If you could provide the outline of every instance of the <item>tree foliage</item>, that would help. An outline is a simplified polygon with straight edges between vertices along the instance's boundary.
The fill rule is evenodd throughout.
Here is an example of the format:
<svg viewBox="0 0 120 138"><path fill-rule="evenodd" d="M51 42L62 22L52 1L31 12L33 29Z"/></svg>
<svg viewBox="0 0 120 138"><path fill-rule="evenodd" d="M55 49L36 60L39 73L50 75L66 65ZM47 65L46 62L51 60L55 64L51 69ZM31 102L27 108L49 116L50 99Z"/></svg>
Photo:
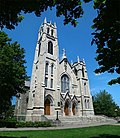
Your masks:
<svg viewBox="0 0 120 138"><path fill-rule="evenodd" d="M99 68L95 70L95 73L102 73L107 71L109 73L115 73L119 75L120 73L120 21L120 7L119 9L120 1L118 0L94 0L94 9L97 10L98 15L97 16L93 21L93 26L91 27L95 30L93 34L94 36L92 43L96 44L97 48L96 52L97 54L96 60L99 64ZM75 26L77 25L77 19L82 17L83 14L82 3L87 3L93 0L33 0L4 0L0 0L0 27L1 29L5 27L9 29L14 29L16 25L17 26L19 22L21 22L23 18L22 13L30 13L34 12L36 16L40 16L42 12L46 11L49 7L51 10L54 6L56 9L56 16L59 16L58 17L62 15L64 18L64 24L66 24L70 23ZM120 77L117 77L109 82L109 85L116 84L116 83L120 84Z"/></svg>
<svg viewBox="0 0 120 138"><path fill-rule="evenodd" d="M56 7L56 16L58 16L58 17L62 15L65 17L64 22L64 24L71 22L72 25L76 26L77 23L76 20L78 18L83 14L83 10L81 6L81 1L79 0L33 0L35 1L31 0L0 0L0 10L1 8L0 15L0 26L1 28L5 27L9 29L14 29L17 24L23 19L23 16L21 14L22 10L25 13L30 13L34 12L36 16L40 16L42 12L46 11L48 8L53 9L51 8ZM83 0L86 1L91 1L89 0Z"/></svg>
<svg viewBox="0 0 120 138"><path fill-rule="evenodd" d="M120 74L120 1L118 0L96 0L94 4L94 8L97 9L98 15L93 21L94 23L93 27L95 30L94 34L93 32L94 37L93 42L94 43L97 45L97 49L96 51L97 55L96 60L97 62L98 60L99 68L95 70L95 73L101 73L106 71L109 73L114 73ZM110 86L112 84L119 83L120 85L120 77L114 79L109 82Z"/></svg>
<svg viewBox="0 0 120 138"><path fill-rule="evenodd" d="M12 105L11 101L9 101L11 100L7 101L3 99L2 100L0 103L1 104L0 107L0 119L1 119L5 118L3 119L8 118L12 118L14 115L15 105Z"/></svg>
<svg viewBox="0 0 120 138"><path fill-rule="evenodd" d="M23 48L20 48L20 46L17 42L11 43L11 39L8 38L7 34L3 33L5 32L0 32L0 108L0 115L2 112L2 108L3 110L3 111L8 108L11 103L11 99L13 95L14 97L18 92L22 92L21 93L25 91L24 86L25 80L28 78L26 74L26 70L24 57L24 53L25 53Z"/></svg>
<svg viewBox="0 0 120 138"><path fill-rule="evenodd" d="M104 90L103 91L99 91L101 92L93 96L93 102L94 110L96 115L105 115L110 117L114 117L118 116L118 113L120 112L116 112L120 110L118 106L117 106L113 100L111 95L107 92Z"/></svg>

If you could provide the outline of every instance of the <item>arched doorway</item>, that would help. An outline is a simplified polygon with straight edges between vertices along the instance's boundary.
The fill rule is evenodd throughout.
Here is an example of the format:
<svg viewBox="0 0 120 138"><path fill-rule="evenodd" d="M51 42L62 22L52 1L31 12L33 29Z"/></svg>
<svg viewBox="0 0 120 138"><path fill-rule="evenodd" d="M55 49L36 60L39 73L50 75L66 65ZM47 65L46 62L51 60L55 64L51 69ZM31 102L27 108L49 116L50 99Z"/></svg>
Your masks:
<svg viewBox="0 0 120 138"><path fill-rule="evenodd" d="M46 99L45 102L44 114L46 115L50 115L50 100L48 99Z"/></svg>
<svg viewBox="0 0 120 138"><path fill-rule="evenodd" d="M69 115L69 103L67 102L65 103L64 112L66 116Z"/></svg>
<svg viewBox="0 0 120 138"><path fill-rule="evenodd" d="M72 110L74 116L76 113L76 104L74 102L72 105Z"/></svg>

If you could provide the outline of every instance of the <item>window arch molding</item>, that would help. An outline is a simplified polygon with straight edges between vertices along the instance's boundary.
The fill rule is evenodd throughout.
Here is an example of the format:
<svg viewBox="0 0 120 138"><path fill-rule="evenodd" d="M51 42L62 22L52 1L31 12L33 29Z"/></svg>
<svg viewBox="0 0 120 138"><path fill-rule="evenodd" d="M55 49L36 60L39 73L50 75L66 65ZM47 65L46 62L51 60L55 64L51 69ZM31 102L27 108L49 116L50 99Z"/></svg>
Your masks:
<svg viewBox="0 0 120 138"><path fill-rule="evenodd" d="M64 93L67 91L70 91L70 79L68 75L67 74L63 74L61 77L61 92Z"/></svg>
<svg viewBox="0 0 120 138"><path fill-rule="evenodd" d="M53 55L53 44L50 40L48 43L48 53L52 55Z"/></svg>
<svg viewBox="0 0 120 138"><path fill-rule="evenodd" d="M50 102L51 103L52 103L53 105L54 101L53 97L49 94L45 96L45 100L47 100L47 98Z"/></svg>

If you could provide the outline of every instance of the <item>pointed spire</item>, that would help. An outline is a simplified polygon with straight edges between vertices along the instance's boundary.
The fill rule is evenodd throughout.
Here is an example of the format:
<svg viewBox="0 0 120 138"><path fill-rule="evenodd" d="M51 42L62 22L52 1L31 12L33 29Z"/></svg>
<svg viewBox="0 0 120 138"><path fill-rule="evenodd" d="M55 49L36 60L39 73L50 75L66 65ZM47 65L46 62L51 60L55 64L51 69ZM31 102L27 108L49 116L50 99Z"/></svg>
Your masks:
<svg viewBox="0 0 120 138"><path fill-rule="evenodd" d="M83 63L85 63L84 57L83 59Z"/></svg>
<svg viewBox="0 0 120 138"><path fill-rule="evenodd" d="M45 16L44 23L47 23L46 17Z"/></svg>
<svg viewBox="0 0 120 138"><path fill-rule="evenodd" d="M62 51L63 51L62 59L67 58L66 56L66 52L64 48Z"/></svg>
<svg viewBox="0 0 120 138"><path fill-rule="evenodd" d="M50 22L50 26L52 24L51 20Z"/></svg>
<svg viewBox="0 0 120 138"><path fill-rule="evenodd" d="M56 23L55 21L54 23L54 27L57 28Z"/></svg>
<svg viewBox="0 0 120 138"><path fill-rule="evenodd" d="M77 57L78 63L80 63L80 59L78 55Z"/></svg>

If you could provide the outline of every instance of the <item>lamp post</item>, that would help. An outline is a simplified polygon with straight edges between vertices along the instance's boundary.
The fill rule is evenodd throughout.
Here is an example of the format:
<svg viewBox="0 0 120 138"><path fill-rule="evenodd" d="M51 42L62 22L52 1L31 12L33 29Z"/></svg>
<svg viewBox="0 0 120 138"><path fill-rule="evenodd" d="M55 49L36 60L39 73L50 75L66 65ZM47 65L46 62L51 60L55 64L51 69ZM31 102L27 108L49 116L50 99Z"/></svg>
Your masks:
<svg viewBox="0 0 120 138"><path fill-rule="evenodd" d="M118 109L115 109L116 117L117 115Z"/></svg>
<svg viewBox="0 0 120 138"><path fill-rule="evenodd" d="M56 120L59 120L58 115L58 110L56 113Z"/></svg>

